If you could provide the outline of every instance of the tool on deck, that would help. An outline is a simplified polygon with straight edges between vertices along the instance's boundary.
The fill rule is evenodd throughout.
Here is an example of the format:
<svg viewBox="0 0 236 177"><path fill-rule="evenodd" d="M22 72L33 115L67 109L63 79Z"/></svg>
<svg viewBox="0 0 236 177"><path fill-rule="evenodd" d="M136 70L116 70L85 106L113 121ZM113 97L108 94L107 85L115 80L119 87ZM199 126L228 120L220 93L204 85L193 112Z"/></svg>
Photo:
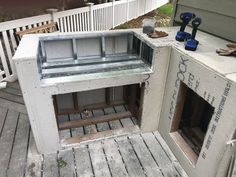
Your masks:
<svg viewBox="0 0 236 177"><path fill-rule="evenodd" d="M190 37L191 35L187 32L185 32L185 29L189 22L194 18L195 18L195 14L194 13L186 12L185 13L181 13L180 16L181 21L182 19L182 24L180 29L177 33L175 38L176 40L181 42Z"/></svg>
<svg viewBox="0 0 236 177"><path fill-rule="evenodd" d="M188 50L194 51L196 50L199 43L196 39L195 39L198 28L201 23L201 18L197 17L192 21L192 29L193 27L192 35L188 38L187 39L185 45L185 49Z"/></svg>

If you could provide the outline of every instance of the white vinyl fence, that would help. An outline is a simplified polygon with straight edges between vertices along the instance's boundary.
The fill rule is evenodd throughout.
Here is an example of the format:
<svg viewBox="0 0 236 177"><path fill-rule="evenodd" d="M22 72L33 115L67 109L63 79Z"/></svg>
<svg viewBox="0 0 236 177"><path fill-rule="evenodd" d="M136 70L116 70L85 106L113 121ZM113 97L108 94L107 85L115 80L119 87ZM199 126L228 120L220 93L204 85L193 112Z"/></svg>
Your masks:
<svg viewBox="0 0 236 177"><path fill-rule="evenodd" d="M17 78L13 63L12 58L16 49L18 45L15 36L15 32L40 26L51 23L53 21L57 22L60 32L70 32L87 31L91 31L108 30L118 25L149 12L169 2L167 0L122 0L96 5L91 5L86 7L69 10L65 11L55 12L55 13L26 18L0 23L0 81L13 81Z"/></svg>

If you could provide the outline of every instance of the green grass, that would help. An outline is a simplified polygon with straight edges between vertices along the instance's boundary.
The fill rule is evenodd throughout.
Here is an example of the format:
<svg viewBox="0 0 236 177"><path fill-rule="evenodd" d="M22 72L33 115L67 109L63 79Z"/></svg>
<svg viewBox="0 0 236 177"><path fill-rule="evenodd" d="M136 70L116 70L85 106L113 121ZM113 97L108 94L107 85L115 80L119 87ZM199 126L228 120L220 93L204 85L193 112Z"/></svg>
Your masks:
<svg viewBox="0 0 236 177"><path fill-rule="evenodd" d="M169 16L171 16L173 8L173 5L171 4L168 4L164 5L159 8L158 9L159 12Z"/></svg>
<svg viewBox="0 0 236 177"><path fill-rule="evenodd" d="M129 28L129 24L126 22L124 23L120 25L119 25L118 29L128 29Z"/></svg>

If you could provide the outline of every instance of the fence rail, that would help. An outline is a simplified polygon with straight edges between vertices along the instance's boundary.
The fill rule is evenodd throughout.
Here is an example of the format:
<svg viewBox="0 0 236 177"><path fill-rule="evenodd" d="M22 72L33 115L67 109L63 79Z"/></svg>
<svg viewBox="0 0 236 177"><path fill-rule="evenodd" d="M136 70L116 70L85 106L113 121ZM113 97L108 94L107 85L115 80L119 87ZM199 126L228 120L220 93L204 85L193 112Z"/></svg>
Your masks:
<svg viewBox="0 0 236 177"><path fill-rule="evenodd" d="M55 12L54 13L26 18L0 23L0 81L13 81L17 79L16 72L12 60L15 51L18 45L15 35L15 32L36 27L51 23L53 21L57 22L60 32L70 32L87 31L91 31L108 30L114 27L127 21L142 15L155 9L167 3L169 0L121 0L97 5L91 5L86 7L69 10L65 11Z"/></svg>

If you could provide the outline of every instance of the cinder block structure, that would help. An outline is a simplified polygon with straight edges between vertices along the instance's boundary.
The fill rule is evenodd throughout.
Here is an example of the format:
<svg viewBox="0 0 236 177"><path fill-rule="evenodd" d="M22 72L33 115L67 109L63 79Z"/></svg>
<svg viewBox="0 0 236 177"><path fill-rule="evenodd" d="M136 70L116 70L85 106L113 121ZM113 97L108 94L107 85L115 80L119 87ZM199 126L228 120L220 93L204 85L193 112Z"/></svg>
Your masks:
<svg viewBox="0 0 236 177"><path fill-rule="evenodd" d="M167 38L151 39L142 33L141 29L103 32L63 34L28 35L23 38L14 57L15 64L38 150L42 153L49 153L66 147L72 141L76 145L76 139L59 139L59 130L106 121L120 119L132 116L137 119L140 130L144 132L158 130L190 177L204 176L211 177L225 173L225 167L233 150L230 141L235 138L236 120L235 116L236 96L236 60L232 57L220 57L215 53L215 49L224 47L228 42L200 31L197 37L200 42L198 50L194 52L186 51L183 43L175 41L175 35L179 28L175 27L161 29L169 34ZM118 105L121 104L127 105L127 111L106 116L95 117L92 121L89 116L83 120L61 122L58 116L68 112L86 112L93 108L103 108L109 105Z"/></svg>

